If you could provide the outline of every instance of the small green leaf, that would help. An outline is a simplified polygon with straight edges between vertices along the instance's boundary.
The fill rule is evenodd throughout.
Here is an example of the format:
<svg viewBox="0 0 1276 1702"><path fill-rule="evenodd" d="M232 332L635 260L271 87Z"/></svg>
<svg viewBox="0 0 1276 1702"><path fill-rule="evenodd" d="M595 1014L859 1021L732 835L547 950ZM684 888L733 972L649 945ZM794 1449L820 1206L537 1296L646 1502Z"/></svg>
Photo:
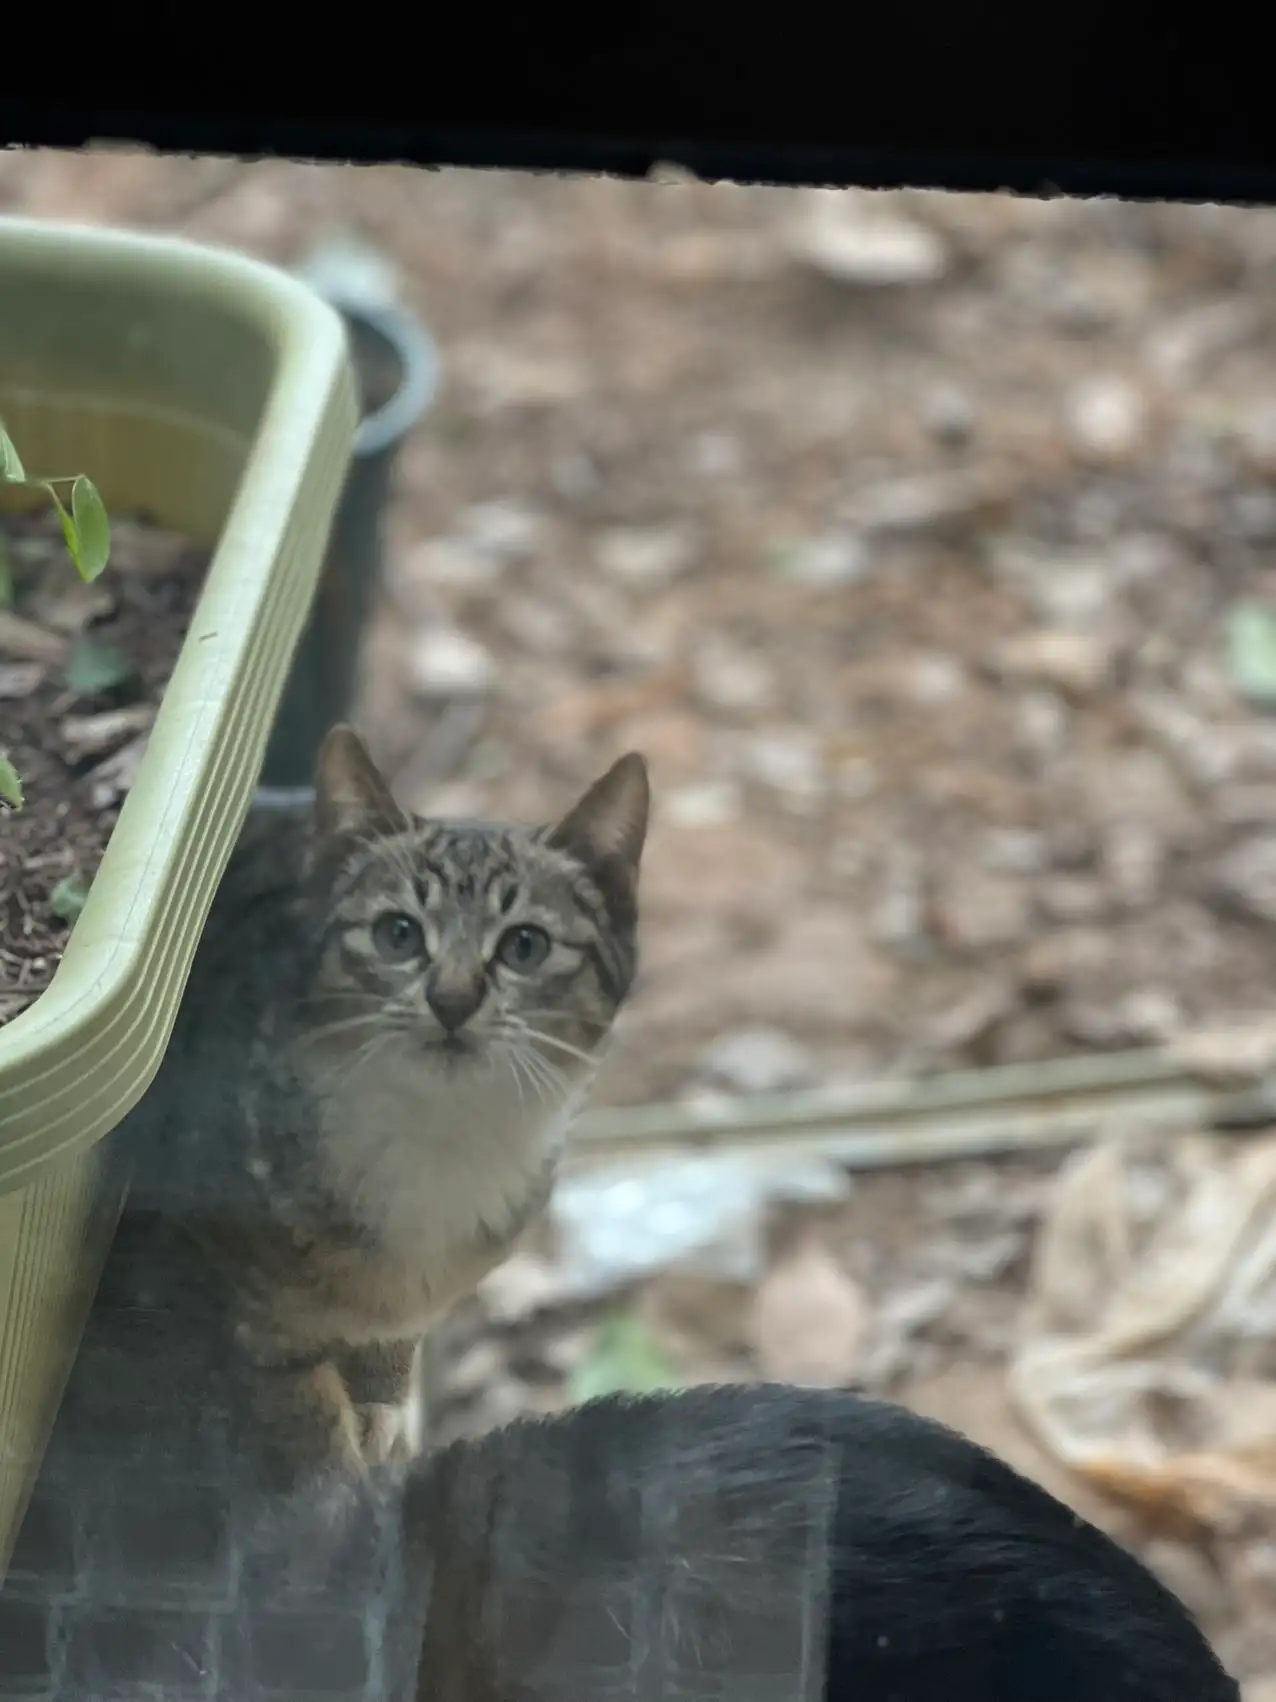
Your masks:
<svg viewBox="0 0 1276 1702"><path fill-rule="evenodd" d="M72 516L67 510L52 483L46 481L43 486L53 503L60 523L66 545L78 572L84 577L81 565L81 547L78 532Z"/></svg>
<svg viewBox="0 0 1276 1702"><path fill-rule="evenodd" d="M82 634L73 645L66 672L66 684L81 696L89 696L110 690L131 680L137 672L134 663L115 647Z"/></svg>
<svg viewBox="0 0 1276 1702"><path fill-rule="evenodd" d="M4 428L0 424L0 482L25 482L26 476L22 462L15 447Z"/></svg>
<svg viewBox="0 0 1276 1702"><path fill-rule="evenodd" d="M644 1324L635 1315L623 1312L613 1315L602 1327L591 1352L574 1370L569 1381L570 1399L576 1403L614 1393L642 1393L681 1387L681 1379L675 1367L667 1360Z"/></svg>
<svg viewBox="0 0 1276 1702"><path fill-rule="evenodd" d="M1237 690L1246 698L1258 703L1276 705L1276 607L1257 601L1242 601L1228 611L1226 637L1228 668Z"/></svg>
<svg viewBox="0 0 1276 1702"><path fill-rule="evenodd" d="M24 800L23 791L20 778L8 757L0 751L0 802L15 810L22 809Z"/></svg>
<svg viewBox="0 0 1276 1702"><path fill-rule="evenodd" d="M61 879L50 896L50 908L57 917L69 923L74 923L82 911L89 893L89 884L79 873Z"/></svg>
<svg viewBox="0 0 1276 1702"><path fill-rule="evenodd" d="M71 504L74 525L78 535L79 553L72 552L82 579L88 582L95 580L107 565L110 549L110 531L107 513L101 497L92 481L80 475L73 483Z"/></svg>

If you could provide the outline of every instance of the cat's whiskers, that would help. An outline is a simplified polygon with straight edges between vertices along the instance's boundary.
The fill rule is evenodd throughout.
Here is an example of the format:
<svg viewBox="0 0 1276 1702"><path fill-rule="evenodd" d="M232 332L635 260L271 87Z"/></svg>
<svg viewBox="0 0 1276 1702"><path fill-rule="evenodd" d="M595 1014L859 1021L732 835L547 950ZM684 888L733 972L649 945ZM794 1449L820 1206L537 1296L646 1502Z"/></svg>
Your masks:
<svg viewBox="0 0 1276 1702"><path fill-rule="evenodd" d="M355 1031L369 1024L385 1021L386 1017L385 1007L379 1003L376 1009L356 1014L306 1029L298 1036L298 1043L303 1046L323 1044L341 1035Z"/></svg>
<svg viewBox="0 0 1276 1702"><path fill-rule="evenodd" d="M588 1065L592 1065L597 1061L594 1055L558 1037L541 1030L525 1025L523 1031L524 1036L528 1039L557 1049L575 1059Z"/></svg>
<svg viewBox="0 0 1276 1702"><path fill-rule="evenodd" d="M501 1048L501 1055L509 1067L511 1076L514 1082L521 1110L526 1111L526 1098L523 1085L523 1078L520 1066L520 1060L517 1051L511 1048Z"/></svg>
<svg viewBox="0 0 1276 1702"><path fill-rule="evenodd" d="M543 1089L536 1076L528 1050L520 1044L517 1032L513 1027L506 1025L492 1039L491 1053L498 1056L507 1064L519 1095L520 1105L525 1111L527 1104L523 1089L524 1083L532 1088L539 1102L544 1103Z"/></svg>
<svg viewBox="0 0 1276 1702"><path fill-rule="evenodd" d="M383 995L347 985L339 990L328 988L316 990L305 996L301 1003L301 1010L306 1013L321 1014L324 1007L336 1005L344 1008L351 1005L382 1008L386 1002Z"/></svg>
<svg viewBox="0 0 1276 1702"><path fill-rule="evenodd" d="M563 1070L552 1064L532 1047L521 1045L517 1049L521 1061L529 1077L537 1086L539 1099L546 1103L550 1097L568 1097L572 1085Z"/></svg>
<svg viewBox="0 0 1276 1702"><path fill-rule="evenodd" d="M522 1069L535 1095L537 1103L543 1106L551 1106L555 1101L564 1096L558 1083L543 1069L543 1060L530 1049L524 1046L515 1048Z"/></svg>
<svg viewBox="0 0 1276 1702"><path fill-rule="evenodd" d="M561 1008L549 1007L520 1008L517 1019L523 1026L527 1026L536 1019L561 1019L563 1012ZM601 1035L605 1034L612 1025L609 1021L590 1017L582 1012L573 1011L572 1020L578 1026Z"/></svg>
<svg viewBox="0 0 1276 1702"><path fill-rule="evenodd" d="M352 1063L351 1068L361 1072L367 1069L396 1035L400 1030L389 1029L379 1035L374 1036Z"/></svg>
<svg viewBox="0 0 1276 1702"><path fill-rule="evenodd" d="M506 1018L498 1027L496 1032L511 1039L536 1055L541 1063L550 1062L536 1049L540 1046L546 1046L557 1050L592 1069L596 1067L598 1060L597 1052L589 1052L557 1036L533 1027L521 1016ZM566 1070L560 1065L557 1070L566 1079Z"/></svg>
<svg viewBox="0 0 1276 1702"><path fill-rule="evenodd" d="M407 1031L406 1025L390 1024L369 1035L352 1053L343 1053L329 1064L327 1068L310 1077L309 1085L313 1091L322 1093L338 1076L347 1075L352 1078L364 1072L373 1059L394 1039Z"/></svg>
<svg viewBox="0 0 1276 1702"><path fill-rule="evenodd" d="M539 1104L544 1105L549 1104L554 1084L547 1081L540 1072L533 1054L522 1049L518 1054L520 1062Z"/></svg>

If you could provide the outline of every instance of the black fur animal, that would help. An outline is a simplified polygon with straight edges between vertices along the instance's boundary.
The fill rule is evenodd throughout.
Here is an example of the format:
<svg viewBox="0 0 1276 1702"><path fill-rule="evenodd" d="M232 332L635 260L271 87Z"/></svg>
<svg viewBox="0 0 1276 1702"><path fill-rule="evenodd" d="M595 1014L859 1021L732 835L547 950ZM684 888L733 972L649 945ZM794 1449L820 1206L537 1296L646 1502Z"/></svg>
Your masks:
<svg viewBox="0 0 1276 1702"><path fill-rule="evenodd" d="M848 1394L765 1386L709 1389L640 1399L605 1399L549 1420L525 1421L419 1460L408 1470L401 1509L409 1600L424 1614L421 1666L404 1684L422 1702L585 1702L613 1698L860 1702L1238 1702L1239 1693L1184 1608L1138 1561L1051 1496L972 1442L908 1411Z"/></svg>

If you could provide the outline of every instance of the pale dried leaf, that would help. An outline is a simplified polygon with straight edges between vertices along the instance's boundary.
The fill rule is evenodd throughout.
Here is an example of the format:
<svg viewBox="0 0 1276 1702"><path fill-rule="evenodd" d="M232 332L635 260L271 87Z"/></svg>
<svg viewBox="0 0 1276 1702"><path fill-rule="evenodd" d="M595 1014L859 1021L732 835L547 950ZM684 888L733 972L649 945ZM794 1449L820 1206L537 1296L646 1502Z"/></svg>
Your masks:
<svg viewBox="0 0 1276 1702"><path fill-rule="evenodd" d="M870 1313L863 1291L819 1240L811 1237L771 1268L758 1289L753 1318L754 1346L760 1370L767 1378L811 1386L832 1387L844 1384L853 1378L864 1344Z"/></svg>
<svg viewBox="0 0 1276 1702"><path fill-rule="evenodd" d="M569 1298L567 1287L560 1273L548 1262L528 1252L516 1252L485 1277L479 1288L478 1296L485 1315L498 1325L507 1325L561 1305Z"/></svg>
<svg viewBox="0 0 1276 1702"><path fill-rule="evenodd" d="M14 701L31 695L38 687L44 678L45 670L41 664L32 662L0 663L0 700Z"/></svg>
<svg viewBox="0 0 1276 1702"><path fill-rule="evenodd" d="M141 703L92 715L65 717L61 724L62 736L71 754L78 758L98 756L109 752L130 737L147 730L154 719L154 705Z"/></svg>
<svg viewBox="0 0 1276 1702"><path fill-rule="evenodd" d="M1193 1029L1176 1037L1171 1046L1172 1055L1182 1069L1212 1084L1227 1085L1255 1081L1270 1072L1276 1063L1276 1018L1261 1017L1253 1019L1240 1019L1230 1024Z"/></svg>
<svg viewBox="0 0 1276 1702"><path fill-rule="evenodd" d="M60 665L65 659L70 648L64 636L9 610L0 610L0 657L49 665Z"/></svg>

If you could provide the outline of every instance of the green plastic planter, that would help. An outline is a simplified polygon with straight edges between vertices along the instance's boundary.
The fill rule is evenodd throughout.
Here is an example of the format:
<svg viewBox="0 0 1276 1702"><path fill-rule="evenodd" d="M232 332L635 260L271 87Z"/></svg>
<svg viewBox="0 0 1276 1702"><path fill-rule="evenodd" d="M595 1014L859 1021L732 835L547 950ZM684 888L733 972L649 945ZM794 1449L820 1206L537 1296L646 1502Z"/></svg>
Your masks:
<svg viewBox="0 0 1276 1702"><path fill-rule="evenodd" d="M211 568L140 768L62 962L37 1003L0 1031L0 1572L69 1367L118 1204L104 1184L101 1142L142 1095L161 1061L207 910L250 801L278 701L308 612L351 452L358 411L344 331L338 315L305 286L260 263L188 244L0 219L0 412L29 467L91 475L113 515L141 514L213 550Z"/></svg>

